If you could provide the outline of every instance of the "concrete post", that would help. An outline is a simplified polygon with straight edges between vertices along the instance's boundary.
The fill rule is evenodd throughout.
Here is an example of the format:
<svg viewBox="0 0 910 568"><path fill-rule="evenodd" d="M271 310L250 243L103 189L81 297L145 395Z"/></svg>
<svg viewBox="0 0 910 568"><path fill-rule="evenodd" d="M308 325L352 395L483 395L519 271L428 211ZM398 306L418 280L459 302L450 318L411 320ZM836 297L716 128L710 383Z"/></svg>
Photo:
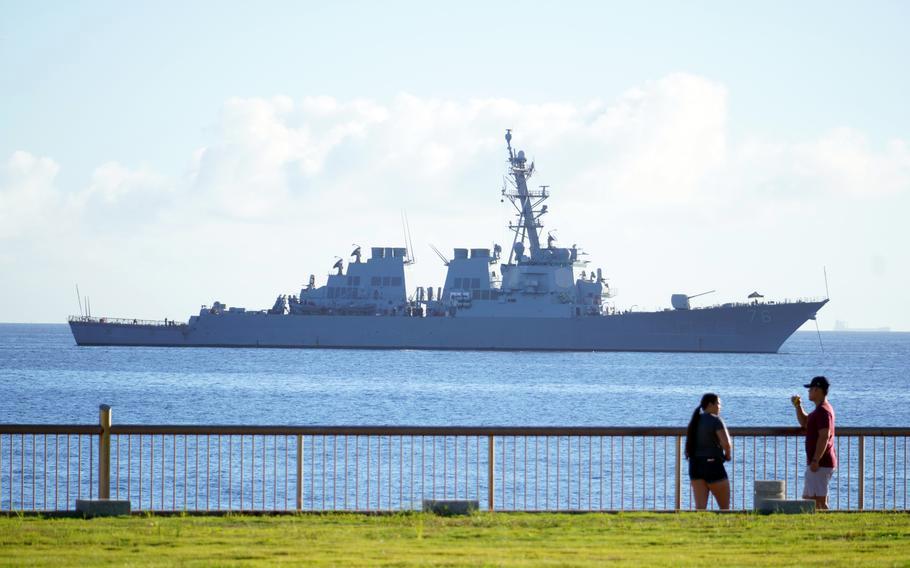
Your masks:
<svg viewBox="0 0 910 568"><path fill-rule="evenodd" d="M494 436L489 434L488 439L488 495L489 511L494 511Z"/></svg>
<svg viewBox="0 0 910 568"><path fill-rule="evenodd" d="M764 512L772 511L777 506L773 503L770 503L771 500L782 501L786 500L786 480L760 480L756 479L754 482L754 490L753 509L757 511Z"/></svg>
<svg viewBox="0 0 910 568"><path fill-rule="evenodd" d="M99 408L101 432L99 443L98 480L99 485L98 490L99 499L106 500L110 499L110 467L111 429L111 406L102 404Z"/></svg>

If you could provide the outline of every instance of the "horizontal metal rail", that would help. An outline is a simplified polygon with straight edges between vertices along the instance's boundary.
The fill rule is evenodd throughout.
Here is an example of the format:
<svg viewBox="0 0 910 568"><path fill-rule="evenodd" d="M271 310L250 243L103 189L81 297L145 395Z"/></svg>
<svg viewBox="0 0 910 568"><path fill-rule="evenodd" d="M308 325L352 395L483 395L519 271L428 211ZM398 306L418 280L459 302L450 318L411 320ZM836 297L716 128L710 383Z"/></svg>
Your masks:
<svg viewBox="0 0 910 568"><path fill-rule="evenodd" d="M800 297L796 298L786 298L775 300L770 300L742 302L734 302L718 304L714 304L706 306L693 307L694 310L703 309L709 309L725 307L748 307L759 308L778 305L782 305L808 303L817 303L826 299L822 297Z"/></svg>
<svg viewBox="0 0 910 568"><path fill-rule="evenodd" d="M572 511L617 510L677 510L693 508L682 449L685 427L531 427L148 425L111 424L109 409L102 408L99 425L0 424L0 510L72 511L76 498L128 499L134 510L175 511L389 511L421 509L423 499L469 499L487 510ZM840 464L831 482L830 507L844 510L880 509L907 510L908 446L910 427L839 427L836 440ZM792 427L730 427L735 457L727 466L734 509L751 510L753 481L764 479L786 480L787 498L800 497L806 466L803 431Z"/></svg>
<svg viewBox="0 0 910 568"><path fill-rule="evenodd" d="M98 324L110 324L134 326L151 326L162 327L187 326L187 322L171 320L151 320L107 317L81 316L68 316L68 322Z"/></svg>
<svg viewBox="0 0 910 568"><path fill-rule="evenodd" d="M0 434L13 434L17 435L24 434L34 435L41 434L80 435L100 435L102 430L99 425L48 424L0 424Z"/></svg>
<svg viewBox="0 0 910 568"><path fill-rule="evenodd" d="M686 436L686 427L620 427L586 426L378 426L266 425L216 425L174 424L170 425L122 424L112 424L110 434L135 435L143 434L194 435L364 435L378 436L401 435L450 436L673 436ZM0 424L0 434L101 434L100 425L54 424ZM836 428L838 436L910 436L910 427L840 427ZM798 436L804 433L799 427L728 427L731 436Z"/></svg>

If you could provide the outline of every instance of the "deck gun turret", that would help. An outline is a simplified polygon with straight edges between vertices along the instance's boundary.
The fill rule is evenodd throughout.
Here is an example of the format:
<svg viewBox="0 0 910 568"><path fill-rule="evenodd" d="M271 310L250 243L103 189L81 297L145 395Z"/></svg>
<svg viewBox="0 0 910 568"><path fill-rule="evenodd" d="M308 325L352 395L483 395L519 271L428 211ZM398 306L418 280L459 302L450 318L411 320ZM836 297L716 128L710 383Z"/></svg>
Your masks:
<svg viewBox="0 0 910 568"><path fill-rule="evenodd" d="M689 300L698 297L713 293L717 290L708 291L693 295L679 294L673 294L671 297L671 304L674 309L679 310L687 310L691 309Z"/></svg>

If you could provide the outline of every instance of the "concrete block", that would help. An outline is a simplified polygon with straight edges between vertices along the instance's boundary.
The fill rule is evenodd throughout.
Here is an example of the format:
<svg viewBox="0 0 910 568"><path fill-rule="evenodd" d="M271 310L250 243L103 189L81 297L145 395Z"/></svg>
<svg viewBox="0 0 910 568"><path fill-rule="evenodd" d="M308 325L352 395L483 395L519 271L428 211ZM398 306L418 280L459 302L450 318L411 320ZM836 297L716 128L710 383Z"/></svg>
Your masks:
<svg viewBox="0 0 910 568"><path fill-rule="evenodd" d="M764 495L755 493L753 503L753 509L756 511L766 512L767 504L768 501L773 500L780 501L786 498L784 494L772 495Z"/></svg>
<svg viewBox="0 0 910 568"><path fill-rule="evenodd" d="M754 491L758 494L784 494L786 489L786 482L782 480L754 480Z"/></svg>
<svg viewBox="0 0 910 568"><path fill-rule="evenodd" d="M816 510L816 504L814 500L809 500L801 499L797 500L775 499L766 499L760 512L771 513L796 514L805 513L814 513Z"/></svg>
<svg viewBox="0 0 910 568"><path fill-rule="evenodd" d="M786 482L781 480L754 480L754 491L753 508L757 511L764 511L766 500L773 499L781 500L785 499Z"/></svg>
<svg viewBox="0 0 910 568"><path fill-rule="evenodd" d="M476 500L439 500L425 499L423 502L423 512L430 512L441 515L467 515L479 509L479 502Z"/></svg>
<svg viewBox="0 0 910 568"><path fill-rule="evenodd" d="M131 503L127 500L98 500L76 499L76 512L82 514L87 517L96 517L121 516L130 515L131 511Z"/></svg>

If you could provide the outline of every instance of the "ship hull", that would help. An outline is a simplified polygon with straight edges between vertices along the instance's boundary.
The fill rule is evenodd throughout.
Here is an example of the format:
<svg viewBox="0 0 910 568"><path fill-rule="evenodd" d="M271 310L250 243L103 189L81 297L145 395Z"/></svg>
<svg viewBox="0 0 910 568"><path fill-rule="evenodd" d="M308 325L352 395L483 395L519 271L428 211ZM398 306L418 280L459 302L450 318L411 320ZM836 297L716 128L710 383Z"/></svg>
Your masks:
<svg viewBox="0 0 910 568"><path fill-rule="evenodd" d="M776 353L787 338L825 305L825 301L749 305L655 312L633 312L604 316L568 318L446 317L411 317L266 314L261 311L195 315L187 324L154 325L112 322L79 318L69 321L77 345L91 346L243 347L300 348L483 350L598 351Z"/></svg>

